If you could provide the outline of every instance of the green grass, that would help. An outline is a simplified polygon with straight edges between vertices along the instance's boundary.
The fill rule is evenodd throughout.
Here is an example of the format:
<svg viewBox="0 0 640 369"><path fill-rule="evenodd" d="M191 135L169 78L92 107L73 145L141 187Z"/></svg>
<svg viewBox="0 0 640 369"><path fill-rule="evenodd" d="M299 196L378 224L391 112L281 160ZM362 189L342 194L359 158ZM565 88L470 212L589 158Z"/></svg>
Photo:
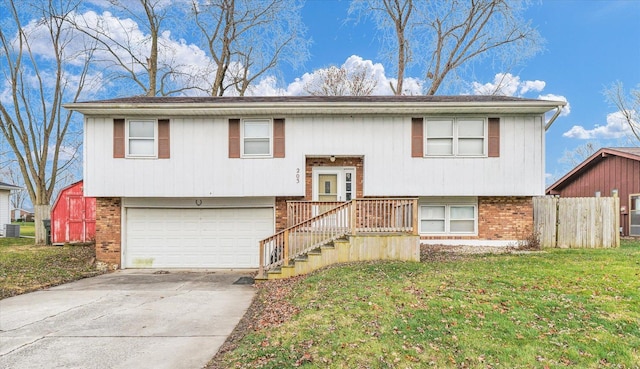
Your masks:
<svg viewBox="0 0 640 369"><path fill-rule="evenodd" d="M34 246L34 239L18 238L0 238L0 299L48 287L99 274L95 269L93 263L95 254L93 245L72 246L68 245L62 246Z"/></svg>
<svg viewBox="0 0 640 369"><path fill-rule="evenodd" d="M20 235L23 236L34 237L35 235L35 223L33 222L14 222L11 224L15 224L20 225Z"/></svg>
<svg viewBox="0 0 640 369"><path fill-rule="evenodd" d="M620 249L548 250L540 253L469 256L456 260L420 263L404 263L392 262L359 264L330 268L297 281L285 300L299 308L300 312L287 322L275 328L260 328L245 335L236 348L220 357L219 367L240 368L286 368L299 366L306 368L551 368L564 367L587 368L640 368L640 241L624 241ZM260 293L270 293L268 284Z"/></svg>

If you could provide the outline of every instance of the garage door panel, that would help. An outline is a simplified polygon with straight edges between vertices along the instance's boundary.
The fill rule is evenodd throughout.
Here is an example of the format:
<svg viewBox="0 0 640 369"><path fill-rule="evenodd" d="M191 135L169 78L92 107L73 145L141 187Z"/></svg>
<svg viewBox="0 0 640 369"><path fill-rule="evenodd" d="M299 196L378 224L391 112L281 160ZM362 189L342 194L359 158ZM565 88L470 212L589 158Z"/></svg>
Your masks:
<svg viewBox="0 0 640 369"><path fill-rule="evenodd" d="M273 234L274 225L272 208L199 209L150 209L128 208L127 215L126 243L124 253L125 267L132 268L257 268L259 262L258 241Z"/></svg>

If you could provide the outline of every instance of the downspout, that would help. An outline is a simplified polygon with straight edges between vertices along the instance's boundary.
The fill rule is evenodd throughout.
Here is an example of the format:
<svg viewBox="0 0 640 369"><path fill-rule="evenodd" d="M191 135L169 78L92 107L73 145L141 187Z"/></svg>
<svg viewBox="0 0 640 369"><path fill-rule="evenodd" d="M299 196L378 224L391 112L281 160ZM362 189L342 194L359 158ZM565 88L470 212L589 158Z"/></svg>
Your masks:
<svg viewBox="0 0 640 369"><path fill-rule="evenodd" d="M547 131L560 114L563 108L563 105L558 105L555 113L549 121L545 126L545 132Z"/></svg>

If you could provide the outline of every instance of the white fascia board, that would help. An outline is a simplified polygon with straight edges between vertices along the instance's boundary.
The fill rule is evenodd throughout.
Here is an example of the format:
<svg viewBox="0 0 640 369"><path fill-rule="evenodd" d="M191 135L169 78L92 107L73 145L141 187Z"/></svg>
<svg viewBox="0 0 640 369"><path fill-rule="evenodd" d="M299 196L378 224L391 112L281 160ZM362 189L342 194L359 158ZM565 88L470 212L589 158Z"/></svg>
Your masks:
<svg viewBox="0 0 640 369"><path fill-rule="evenodd" d="M25 188L21 187L12 185L0 185L0 190L10 190L8 191L17 190L21 190Z"/></svg>
<svg viewBox="0 0 640 369"><path fill-rule="evenodd" d="M253 102L248 104L228 103L90 103L79 103L63 104L65 108L87 115L96 116L235 116L270 115L407 115L446 114L542 114L566 103L558 101L535 100L533 101L497 102L379 102L372 103L334 102Z"/></svg>

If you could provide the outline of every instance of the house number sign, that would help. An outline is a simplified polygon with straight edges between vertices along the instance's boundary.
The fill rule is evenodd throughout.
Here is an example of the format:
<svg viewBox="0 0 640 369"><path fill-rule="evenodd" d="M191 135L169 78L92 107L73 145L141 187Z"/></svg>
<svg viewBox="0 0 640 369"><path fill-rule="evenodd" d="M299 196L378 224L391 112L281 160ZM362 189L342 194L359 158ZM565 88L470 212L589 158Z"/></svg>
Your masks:
<svg viewBox="0 0 640 369"><path fill-rule="evenodd" d="M300 183L300 168L296 168L296 173L295 177L296 179L296 183Z"/></svg>

